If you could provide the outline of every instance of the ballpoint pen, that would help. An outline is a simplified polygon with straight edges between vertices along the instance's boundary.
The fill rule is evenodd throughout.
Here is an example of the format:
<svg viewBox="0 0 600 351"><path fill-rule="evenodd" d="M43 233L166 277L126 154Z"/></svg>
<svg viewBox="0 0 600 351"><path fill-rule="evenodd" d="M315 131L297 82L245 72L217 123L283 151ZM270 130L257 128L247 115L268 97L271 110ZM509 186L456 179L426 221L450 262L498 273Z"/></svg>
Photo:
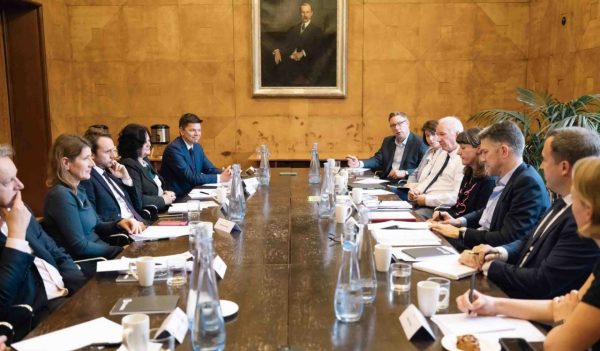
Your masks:
<svg viewBox="0 0 600 351"><path fill-rule="evenodd" d="M472 303L473 301L474 296L474 292L476 277L476 273L473 273L471 276L470 282L469 297L469 303ZM470 313L471 311L469 310L468 312Z"/></svg>

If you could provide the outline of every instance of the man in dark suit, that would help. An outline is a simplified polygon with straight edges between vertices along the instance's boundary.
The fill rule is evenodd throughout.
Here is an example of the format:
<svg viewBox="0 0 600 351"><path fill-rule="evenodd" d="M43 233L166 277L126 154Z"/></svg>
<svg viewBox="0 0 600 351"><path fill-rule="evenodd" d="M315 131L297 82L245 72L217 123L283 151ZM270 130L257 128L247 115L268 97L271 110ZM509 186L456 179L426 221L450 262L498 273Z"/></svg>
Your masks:
<svg viewBox="0 0 600 351"><path fill-rule="evenodd" d="M167 184L167 189L172 190L179 197L187 195L195 186L211 183L226 182L231 179L231 172L229 167L222 172L211 163L206 156L201 145L198 143L201 135L201 126L202 120L195 115L190 113L186 113L179 119L179 128L180 136L168 145L163 154L162 163L160 172Z"/></svg>
<svg viewBox="0 0 600 351"><path fill-rule="evenodd" d="M379 150L375 153L373 157L363 161L359 161L356 156L350 155L346 156L349 167L364 167L381 172L381 178L396 180L406 179L418 166L423 156L427 150L427 147L421 138L414 135L410 130L410 123L406 114L402 112L393 112L389 114L388 120L390 128L394 135L384 138L383 142Z"/></svg>
<svg viewBox="0 0 600 351"><path fill-rule="evenodd" d="M95 165L91 172L91 178L81 182L89 201L94 207L102 222L111 222L134 217L136 226L134 232L139 232L143 225L144 220L140 214L141 208L141 201L138 197L126 167L116 161L116 149L111 136L108 132L91 126L84 135L85 139L89 141L92 146L92 155Z"/></svg>
<svg viewBox="0 0 600 351"><path fill-rule="evenodd" d="M583 128L573 127L551 131L542 150L543 161L541 165L549 188L555 193L560 196L542 218L530 235L514 242L495 248L489 245L478 245L472 250L479 255L465 254L461 255L461 262L480 269L511 298L546 299L565 294L574 289L578 289L588 277L600 255L600 250L593 240L584 238L578 235L576 222L571 209L572 199L570 194L572 182L572 169L575 162L584 157L600 156L600 138L597 133Z"/></svg>
<svg viewBox="0 0 600 351"><path fill-rule="evenodd" d="M432 224L432 230L446 236L453 245L459 249L470 248L478 244L503 245L522 238L530 233L541 217L549 207L549 198L548 193L538 172L531 166L523 163L522 156L524 145L524 138L522 132L514 123L506 121L494 124L484 129L480 134L480 159L485 165L487 174L498 177L498 181L484 209L466 216L480 216L479 228L456 227L450 224L444 224L436 223ZM468 222L468 218L464 218L459 222L464 223Z"/></svg>
<svg viewBox="0 0 600 351"><path fill-rule="evenodd" d="M8 146L0 145L0 281L0 308L4 310L15 304L27 304L32 307L37 321L51 309L59 305L60 297L70 295L81 287L87 280L68 254L61 248L45 233L21 198L21 191L24 187L17 177L17 170L11 159L12 149Z"/></svg>
<svg viewBox="0 0 600 351"><path fill-rule="evenodd" d="M319 56L319 46L321 42L322 34L322 30L312 22L313 11L312 6L308 3L301 3L300 10L301 22L296 25L291 27L286 34L285 41L281 48L277 48L272 52L277 69L280 85L286 86L293 85L291 86L315 85L310 79L311 75L311 70L316 60Z"/></svg>

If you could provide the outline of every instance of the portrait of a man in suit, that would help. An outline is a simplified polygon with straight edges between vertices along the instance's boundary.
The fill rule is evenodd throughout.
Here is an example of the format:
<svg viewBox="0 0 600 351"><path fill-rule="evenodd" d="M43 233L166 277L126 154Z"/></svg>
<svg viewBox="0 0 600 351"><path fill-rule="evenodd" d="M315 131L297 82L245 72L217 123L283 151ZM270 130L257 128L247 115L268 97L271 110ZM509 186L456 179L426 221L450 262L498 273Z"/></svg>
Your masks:
<svg viewBox="0 0 600 351"><path fill-rule="evenodd" d="M323 0L310 2L304 1L268 1L261 1L261 44L262 58L261 62L262 86L267 87L336 87L336 0Z"/></svg>

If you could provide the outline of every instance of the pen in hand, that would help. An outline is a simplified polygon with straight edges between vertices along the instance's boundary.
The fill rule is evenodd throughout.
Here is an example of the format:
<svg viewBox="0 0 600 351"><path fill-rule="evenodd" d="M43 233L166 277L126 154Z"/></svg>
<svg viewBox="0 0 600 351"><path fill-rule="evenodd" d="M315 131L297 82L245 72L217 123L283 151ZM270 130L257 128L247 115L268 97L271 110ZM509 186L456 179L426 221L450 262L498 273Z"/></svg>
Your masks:
<svg viewBox="0 0 600 351"><path fill-rule="evenodd" d="M473 303L474 297L474 292L476 277L476 273L475 273L471 275L470 283L469 296L469 303ZM470 314L471 313L471 309L467 312Z"/></svg>

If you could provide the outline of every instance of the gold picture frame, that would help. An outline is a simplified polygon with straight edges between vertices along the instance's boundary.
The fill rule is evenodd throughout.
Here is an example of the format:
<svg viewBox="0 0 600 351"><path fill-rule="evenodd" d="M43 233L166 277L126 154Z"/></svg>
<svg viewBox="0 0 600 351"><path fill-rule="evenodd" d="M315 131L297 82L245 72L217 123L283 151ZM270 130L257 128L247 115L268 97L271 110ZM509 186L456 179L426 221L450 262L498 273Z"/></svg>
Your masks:
<svg viewBox="0 0 600 351"><path fill-rule="evenodd" d="M252 0L252 53L253 75L253 97L305 97L346 98L347 80L347 0L315 0L311 1L293 0Z"/></svg>

